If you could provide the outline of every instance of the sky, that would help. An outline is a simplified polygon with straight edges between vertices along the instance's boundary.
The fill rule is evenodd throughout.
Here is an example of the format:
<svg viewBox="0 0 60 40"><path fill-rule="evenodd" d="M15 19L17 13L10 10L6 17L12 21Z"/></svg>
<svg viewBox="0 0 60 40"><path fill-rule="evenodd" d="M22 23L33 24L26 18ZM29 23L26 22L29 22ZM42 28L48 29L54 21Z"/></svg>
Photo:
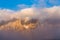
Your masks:
<svg viewBox="0 0 60 40"><path fill-rule="evenodd" d="M19 24L20 21L19 20L24 19L25 17L27 17L27 16L31 18L36 18L39 19L39 21L41 24L38 27L36 27L35 31L32 31L33 32L33 37L36 40L36 37L37 39L40 39L40 36L43 39L43 38L59 38L60 39L60 0L0 0L0 25L2 25L2 26L0 26L0 30L3 30L0 32L1 34L0 35L1 35L1 39L3 36L6 37L7 39L8 35L10 35L11 34L12 36L8 36L11 37L10 40L12 37L14 38L15 36L13 37L13 35L15 35L15 34L12 35L11 33L10 30L8 30L8 27L13 29L13 27L16 27L16 25L18 26L18 28L22 26L18 25L17 24ZM16 37L18 37L19 38L22 37L19 32L19 34L17 34L17 36ZM16 21L12 21L12 20L15 20L15 17L17 19L20 19L16 22ZM8 30L7 32L5 30L7 29ZM26 36L23 35L24 37ZM5 31L4 33L3 31ZM6 36L4 34L6 34ZM27 33L26 35L28 35ZM14 29L15 30L15 28ZM20 30L22 30L20 29ZM38 30L40 30L38 31ZM15 31L14 32L15 33ZM29 32L29 33L31 33ZM18 36L19 35L19 37ZM44 35L42 36L42 35ZM22 39L24 39L22 38ZM20 40L22 40L20 39ZM41 8L42 8L42 9ZM16 24L15 24L16 23ZM9 32L8 31L9 31ZM1 33L2 32L2 33ZM18 33L18 32L17 32ZM24 32L23 32L24 33ZM7 34L6 33L7 33ZM2 35L1 34L2 34ZM24 40L25 40L25 39Z"/></svg>
<svg viewBox="0 0 60 40"><path fill-rule="evenodd" d="M36 7L42 8L46 7L59 6L60 6L60 0L0 0L0 8L3 9L3 8L15 10L21 9L23 6L23 8L28 7L30 7L34 5Z"/></svg>
<svg viewBox="0 0 60 40"><path fill-rule="evenodd" d="M12 16L13 14L16 15L17 14L21 16L22 14L21 15L17 13L21 13L21 11L22 11L22 13L24 13L24 16L26 13L27 12L28 16L31 13L35 12L36 15L39 15L41 11L42 12L42 14L47 15L46 13L51 14L58 10L59 11L60 8L60 0L0 0L0 20L3 19L5 20L6 17L8 19L13 18L9 16ZM43 10L40 10L41 8L43 8ZM45 8L49 10L45 10ZM24 9L26 9L25 11ZM49 13L50 11L51 13ZM44 12L47 11L47 12ZM29 13L29 12L31 12ZM22 10L23 10L23 11ZM45 11L44 10L45 10ZM29 13L29 14L28 14ZM7 17L8 16L8 17Z"/></svg>

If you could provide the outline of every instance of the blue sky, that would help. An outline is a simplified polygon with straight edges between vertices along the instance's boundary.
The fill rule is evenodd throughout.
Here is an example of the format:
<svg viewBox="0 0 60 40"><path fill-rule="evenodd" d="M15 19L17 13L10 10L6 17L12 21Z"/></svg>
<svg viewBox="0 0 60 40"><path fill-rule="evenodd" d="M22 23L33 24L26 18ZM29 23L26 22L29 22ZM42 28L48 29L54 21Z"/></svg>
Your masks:
<svg viewBox="0 0 60 40"><path fill-rule="evenodd" d="M23 4L29 6L27 7L31 7L34 3L36 7L49 7L56 6L60 6L60 0L0 0L0 8L4 8L16 10L19 9L17 5L22 5Z"/></svg>

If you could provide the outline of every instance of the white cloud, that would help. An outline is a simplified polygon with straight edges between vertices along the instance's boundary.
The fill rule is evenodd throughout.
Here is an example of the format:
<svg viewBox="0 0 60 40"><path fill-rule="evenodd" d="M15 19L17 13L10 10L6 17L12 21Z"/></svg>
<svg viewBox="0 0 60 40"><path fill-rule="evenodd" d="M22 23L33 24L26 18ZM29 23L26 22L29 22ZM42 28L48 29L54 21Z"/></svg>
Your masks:
<svg viewBox="0 0 60 40"><path fill-rule="evenodd" d="M5 9L0 9L0 21L4 20L4 21L12 19L14 17L12 16L15 12L13 10Z"/></svg>
<svg viewBox="0 0 60 40"><path fill-rule="evenodd" d="M59 20L60 16L60 6L56 6L49 8L45 8L39 9L34 7L22 9L17 11L15 11L7 9L0 9L0 21L3 20L8 21L6 20L10 20L14 18L19 18L27 16L30 16L32 18L38 18L42 20L44 20L50 18L58 18Z"/></svg>
<svg viewBox="0 0 60 40"><path fill-rule="evenodd" d="M31 5L20 4L16 6L20 9L29 8L30 6Z"/></svg>
<svg viewBox="0 0 60 40"><path fill-rule="evenodd" d="M56 5L60 4L60 0L49 0L49 4L50 3L54 5Z"/></svg>

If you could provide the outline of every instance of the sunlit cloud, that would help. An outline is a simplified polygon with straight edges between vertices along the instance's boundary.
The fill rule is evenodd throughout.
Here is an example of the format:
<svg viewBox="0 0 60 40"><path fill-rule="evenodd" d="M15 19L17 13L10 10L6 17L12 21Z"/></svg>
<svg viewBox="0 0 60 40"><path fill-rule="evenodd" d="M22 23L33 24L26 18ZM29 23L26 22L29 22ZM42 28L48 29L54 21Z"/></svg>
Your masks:
<svg viewBox="0 0 60 40"><path fill-rule="evenodd" d="M43 38L44 37L44 38L53 38L53 36L54 36L54 38L57 38L58 36L60 36L59 34L60 34L60 6L54 6L54 7L50 7L50 8L37 8L37 7L24 8L25 9L17 10L17 11L10 10L8 9L8 10L7 9L2 9L0 10L0 31L4 31L4 32L6 31L12 33L12 32L9 31L22 32L22 34L24 34L24 31L26 33L26 30L31 29L31 30L33 31L33 33L35 36L32 37L38 37L39 38L39 37L42 37ZM26 25L23 25L21 24L21 20L24 19L25 17L30 17L32 19L34 18L34 19L37 19L39 23L38 24L34 29L33 27L30 27L32 24L28 24L27 26ZM38 36L35 35L38 35ZM55 34L55 33L57 33ZM44 35L42 36L42 35ZM38 37L38 36L40 36ZM30 19L29 19L30 20ZM2 21L3 20L3 21ZM28 26L29 26L29 27ZM32 30L33 29L33 30ZM54 34L54 35L53 35ZM23 35L24 36L24 35ZM46 35L46 36L45 36ZM57 36L56 35L57 35ZM17 36L16 36L17 37ZM35 38L34 38L35 39Z"/></svg>
<svg viewBox="0 0 60 40"><path fill-rule="evenodd" d="M0 20L9 20L15 18L19 18L27 16L30 16L32 19L32 17L37 18L39 17L39 19L45 19L55 17L55 18L59 18L60 14L59 9L60 11L60 7L58 6L53 6L55 7L45 8L39 9L35 7L27 8L16 11L11 10L7 9L1 9L0 12ZM58 16L57 17L57 15L58 15Z"/></svg>

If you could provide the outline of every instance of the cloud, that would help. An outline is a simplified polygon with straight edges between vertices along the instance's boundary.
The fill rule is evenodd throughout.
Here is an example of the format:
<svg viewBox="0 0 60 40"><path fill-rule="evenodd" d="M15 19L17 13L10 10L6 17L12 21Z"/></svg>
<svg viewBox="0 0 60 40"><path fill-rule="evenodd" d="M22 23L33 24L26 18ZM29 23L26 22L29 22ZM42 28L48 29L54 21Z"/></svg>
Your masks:
<svg viewBox="0 0 60 40"><path fill-rule="evenodd" d="M7 9L0 9L0 23L3 19L5 21L12 20L13 18L20 19L18 18L23 18L27 16L31 17L32 18L37 18L41 20L45 20L50 18L54 18L52 19L57 18L59 19L60 15L60 11L58 10L60 10L60 6L53 6L55 7L45 8L40 8L42 9L34 7L26 8L16 11L11 10ZM57 17L57 15L58 15L58 16Z"/></svg>
<svg viewBox="0 0 60 40"><path fill-rule="evenodd" d="M8 33L8 36L11 37L10 39L14 36L15 37L17 38L18 37L19 39L21 39L20 37L22 37L21 35L23 35L24 38L25 38L25 36L27 36L28 34L26 33L26 30L24 30L24 32L20 31L21 28L21 26L20 26L21 24L20 23L21 18L23 19L23 18L25 18L27 15L28 17L35 18L39 19L39 22L40 22L39 26L36 27L36 29L32 30L32 34L33 34L33 39L38 39L39 40L39 39L44 39L45 38L45 39L53 39L53 38L56 38L56 39L60 38L60 6L56 6L56 5L59 5L59 3L60 1L58 2L58 0L55 1L55 0L49 0L49 3L48 0L35 0L37 3L35 3L30 6L29 5L22 4L21 5L19 4L19 5L17 5L19 7L20 10L14 11L9 9L0 9L0 24L3 24L2 26L0 26L0 29L1 30L0 33L2 33L0 35L2 34L4 36L5 35L5 37L7 37L7 33ZM49 7L49 8L45 7L48 6L47 3L51 4L51 5L55 5L53 7ZM19 30L19 32L10 32L10 30L14 31L15 30L16 31L16 30ZM14 33L16 33L16 35L18 35L18 36L14 36ZM10 30L7 32L5 30L8 30L10 28ZM15 30L15 26L17 29ZM5 32L2 32L2 31L5 31ZM27 35L24 35L26 33ZM16 21L15 19L17 19ZM12 35L12 37L10 35ZM37 7L37 6L39 6ZM38 8L38 7L40 7ZM9 22L7 23L7 22ZM6 29L4 30L4 29ZM30 33L30 31L29 32ZM42 8L41 8L42 7ZM23 28L22 29L23 29ZM6 34L5 33L6 33ZM23 38L22 39L23 39Z"/></svg>
<svg viewBox="0 0 60 40"><path fill-rule="evenodd" d="M60 5L60 0L33 0L32 2L34 3L30 5L24 4L18 4L17 7L21 9L33 7L41 8L45 8L49 7L58 6Z"/></svg>
<svg viewBox="0 0 60 40"><path fill-rule="evenodd" d="M23 9L17 12L19 16L22 17L27 17L25 16L30 17L37 17L39 13L36 13L36 8L27 8ZM21 15L19 15L19 14L20 14Z"/></svg>
<svg viewBox="0 0 60 40"><path fill-rule="evenodd" d="M0 12L0 25L4 24L2 25L6 24L7 26L7 23L12 24L12 25L16 22L12 23L12 21L15 21L15 19L19 19L20 20L25 18L26 17L34 18L39 20L40 22L44 24L44 23L48 22L47 23L54 25L52 24L58 25L60 22L59 23L60 19L60 13L59 9L60 11L60 6L56 6L48 8L43 8L39 9L35 7L27 8L26 8L16 11L11 10L7 9L1 9ZM8 26L10 26L9 24Z"/></svg>
<svg viewBox="0 0 60 40"><path fill-rule="evenodd" d="M32 5L20 4L16 6L20 9L23 9L32 7Z"/></svg>
<svg viewBox="0 0 60 40"><path fill-rule="evenodd" d="M34 3L36 7L43 8L51 7L56 6L60 6L60 0L35 0Z"/></svg>
<svg viewBox="0 0 60 40"><path fill-rule="evenodd" d="M27 5L21 4L16 6L20 7L19 8L23 9L29 7Z"/></svg>
<svg viewBox="0 0 60 40"><path fill-rule="evenodd" d="M10 16L14 14L14 11L7 9L0 9L0 21L3 20L9 20L13 18L14 17Z"/></svg>
<svg viewBox="0 0 60 40"><path fill-rule="evenodd" d="M49 0L49 4L50 3L53 5L60 5L60 0Z"/></svg>
<svg viewBox="0 0 60 40"><path fill-rule="evenodd" d="M20 18L24 18L25 16L28 16L32 18L36 18L39 19L39 21L40 23L39 26L36 27L36 29L32 30L33 33L32 33L33 34L33 39L40 39L41 38L43 39L43 38L50 38L51 40L52 38L57 38L57 39L60 38L60 35L59 34L60 34L60 6L54 6L54 7L50 7L50 8L42 8L40 9L41 8L31 7L31 8L25 8L17 11L10 10L9 9L7 10L7 9L0 9L0 23L3 19L4 21L10 21L7 24L3 25L0 27L0 31L1 29L5 31L6 29L8 29L8 27L11 28L13 30L14 27L17 27L17 31L18 29L21 29L21 26L20 26L21 25L19 20L21 20ZM18 35L23 35L24 38L26 35L23 35L23 32L22 31L16 32L16 34L19 33ZM13 20L14 18L19 19L19 20L11 21L11 20ZM24 30L24 33L26 33L26 30ZM2 34L3 35L4 33ZM19 34L22 33L22 34ZM15 36L18 37L18 36ZM16 30L14 29L16 31ZM29 32L30 33L30 31ZM9 33L7 32L9 34ZM2 29L3 28L3 29ZM5 29L5 30L4 30ZM11 33L11 32L10 32ZM14 32L15 33L15 32ZM13 34L14 35L14 34ZM19 36L20 37L20 36Z"/></svg>

